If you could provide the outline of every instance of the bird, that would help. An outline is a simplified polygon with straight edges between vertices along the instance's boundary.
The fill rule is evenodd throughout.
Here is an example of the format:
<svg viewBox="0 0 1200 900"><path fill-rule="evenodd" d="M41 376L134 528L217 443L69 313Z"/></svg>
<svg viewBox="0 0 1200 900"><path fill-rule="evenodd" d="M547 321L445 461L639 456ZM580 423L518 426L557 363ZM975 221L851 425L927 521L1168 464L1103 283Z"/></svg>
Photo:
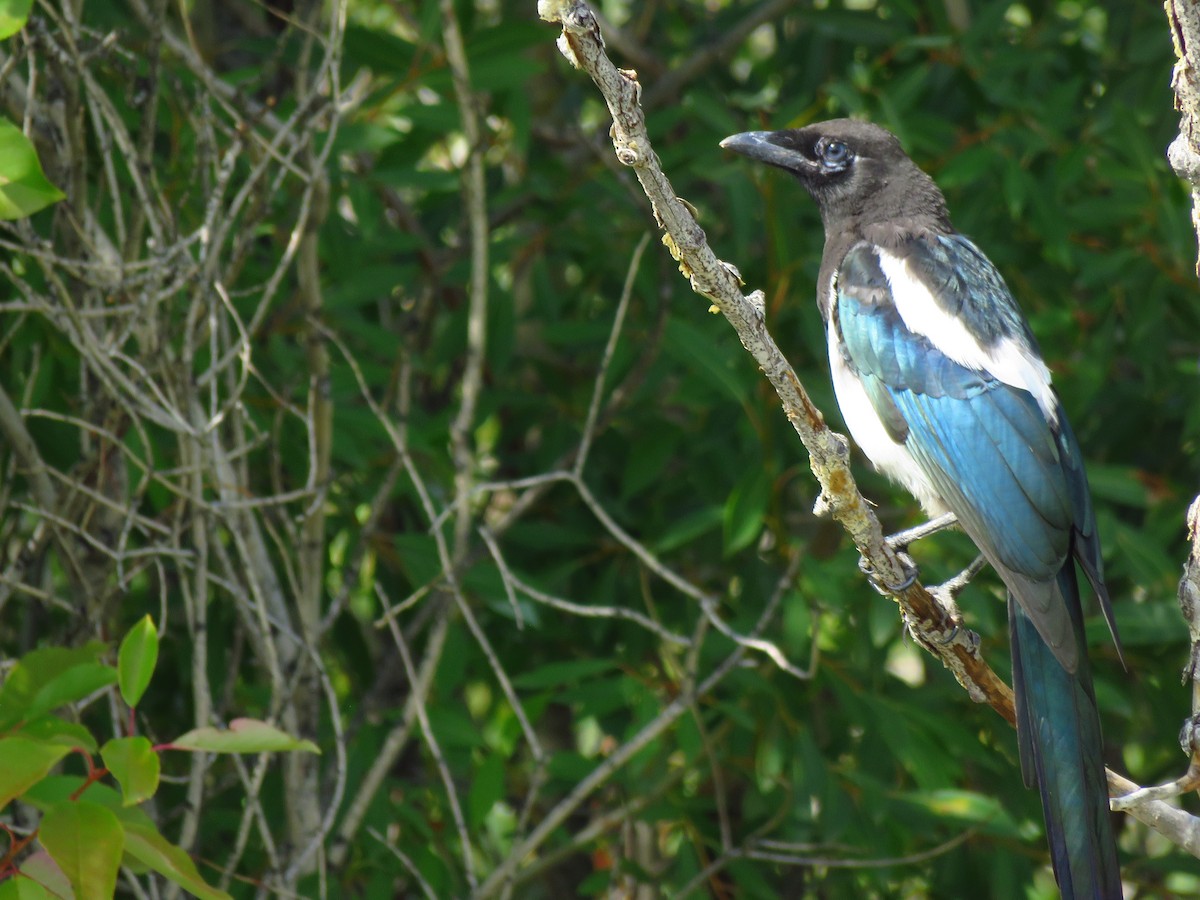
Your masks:
<svg viewBox="0 0 1200 900"><path fill-rule="evenodd" d="M907 490L931 517L952 515L1006 586L1019 754L1025 785L1039 789L1053 870L1063 898L1121 898L1121 876L1109 810L1099 715L1087 656L1077 568L1083 572L1099 602L1122 661L1120 641L1104 577L1100 543L1082 456L1030 326L1000 273L980 248L952 225L943 193L888 130L863 120L836 119L789 130L741 132L721 140L721 147L792 174L817 204L825 235L816 299L825 324L831 373L838 405L852 438L877 469Z"/></svg>

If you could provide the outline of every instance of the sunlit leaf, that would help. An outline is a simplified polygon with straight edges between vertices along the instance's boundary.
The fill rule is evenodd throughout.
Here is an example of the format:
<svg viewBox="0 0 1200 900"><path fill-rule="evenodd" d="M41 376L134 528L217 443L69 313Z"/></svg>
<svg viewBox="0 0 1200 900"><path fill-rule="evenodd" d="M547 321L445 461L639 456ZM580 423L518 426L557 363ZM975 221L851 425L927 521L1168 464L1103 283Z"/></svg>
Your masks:
<svg viewBox="0 0 1200 900"><path fill-rule="evenodd" d="M175 739L168 746L172 749L201 751L219 753L247 753L297 751L320 753L319 748L312 741L296 738L267 723L247 718L231 720L228 730L209 727L194 729Z"/></svg>
<svg viewBox="0 0 1200 900"><path fill-rule="evenodd" d="M71 749L67 746L55 743L44 743L19 736L0 738L0 810L13 799L20 796L44 778Z"/></svg>
<svg viewBox="0 0 1200 900"><path fill-rule="evenodd" d="M18 127L4 119L0 118L0 219L17 219L29 216L48 205L64 198L63 193L46 179L33 146Z"/></svg>
<svg viewBox="0 0 1200 900"><path fill-rule="evenodd" d="M19 875L0 883L0 900L69 900L73 895L68 880L58 871L59 880L52 886L47 886L45 876L35 871L38 867L31 865L30 858L22 862ZM41 850L40 854L53 866L53 861Z"/></svg>
<svg viewBox="0 0 1200 900"><path fill-rule="evenodd" d="M95 739L85 726L49 715L25 723L19 731L19 735L47 744L58 744L71 749L78 749L91 753L98 751Z"/></svg>
<svg viewBox="0 0 1200 900"><path fill-rule="evenodd" d="M25 27L32 8L32 0L0 0L0 40L10 37Z"/></svg>
<svg viewBox="0 0 1200 900"><path fill-rule="evenodd" d="M229 900L230 895L207 884L198 871L191 857L181 848L171 843L149 822L136 824L125 822L125 851L129 856L168 879L202 900Z"/></svg>
<svg viewBox="0 0 1200 900"><path fill-rule="evenodd" d="M137 804L153 796L159 785L160 761L149 740L141 736L111 739L100 750L105 765L120 785L126 806Z"/></svg>
<svg viewBox="0 0 1200 900"><path fill-rule="evenodd" d="M151 679L157 662L159 643L157 630L151 617L147 614L131 628L122 641L118 653L118 684L123 699L130 707L137 707Z"/></svg>
<svg viewBox="0 0 1200 900"><path fill-rule="evenodd" d="M125 833L115 814L106 807L84 800L59 804L46 811L39 826L39 839L69 880L78 900L110 900L114 893L125 841Z"/></svg>
<svg viewBox="0 0 1200 900"><path fill-rule="evenodd" d="M28 709L29 716L36 716L49 712L67 704L82 700L94 693L113 684L117 679L117 671L110 666L99 662L80 664L65 671L44 686L37 692Z"/></svg>
<svg viewBox="0 0 1200 900"><path fill-rule="evenodd" d="M80 648L49 647L37 649L23 656L8 674L0 691L0 729L6 728L23 719L33 718L54 708L54 704L59 704L86 697L103 679L96 668L100 656L106 649L103 643L91 642ZM117 676L113 670L112 680Z"/></svg>

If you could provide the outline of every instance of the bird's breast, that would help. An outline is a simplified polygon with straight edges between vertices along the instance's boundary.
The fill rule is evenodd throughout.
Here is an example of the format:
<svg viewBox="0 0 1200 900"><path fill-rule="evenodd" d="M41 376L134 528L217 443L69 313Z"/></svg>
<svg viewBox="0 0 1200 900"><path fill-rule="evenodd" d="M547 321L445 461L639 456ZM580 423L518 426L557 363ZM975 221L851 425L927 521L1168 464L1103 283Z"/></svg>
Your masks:
<svg viewBox="0 0 1200 900"><path fill-rule="evenodd" d="M837 313L835 303L831 309L832 316L827 325L828 347L832 380L838 405L851 436L876 469L892 480L898 483L919 500L926 513L932 517L949 511L928 478L916 462L903 442L898 442L892 438L873 406L858 376L847 363L833 320Z"/></svg>

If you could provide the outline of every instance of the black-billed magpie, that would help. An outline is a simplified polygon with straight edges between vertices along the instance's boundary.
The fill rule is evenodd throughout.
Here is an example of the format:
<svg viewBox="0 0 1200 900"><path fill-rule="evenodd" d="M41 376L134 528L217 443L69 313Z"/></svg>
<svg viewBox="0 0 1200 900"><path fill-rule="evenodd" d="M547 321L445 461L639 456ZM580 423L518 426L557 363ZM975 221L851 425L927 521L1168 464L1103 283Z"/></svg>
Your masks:
<svg viewBox="0 0 1200 900"><path fill-rule="evenodd" d="M1097 595L1119 650L1119 642L1103 575L1100 546L1081 454L1028 324L998 271L976 245L953 228L939 187L906 155L894 134L872 124L842 118L797 129L735 134L720 145L793 174L818 204L826 235L816 298L826 325L829 356L837 400L851 435L876 467L906 488L931 516L951 512L1007 586L1020 757L1025 781L1039 786L1055 875L1065 898L1121 898L1122 888L1109 811L1099 718L1088 664L1076 570L1077 562Z"/></svg>

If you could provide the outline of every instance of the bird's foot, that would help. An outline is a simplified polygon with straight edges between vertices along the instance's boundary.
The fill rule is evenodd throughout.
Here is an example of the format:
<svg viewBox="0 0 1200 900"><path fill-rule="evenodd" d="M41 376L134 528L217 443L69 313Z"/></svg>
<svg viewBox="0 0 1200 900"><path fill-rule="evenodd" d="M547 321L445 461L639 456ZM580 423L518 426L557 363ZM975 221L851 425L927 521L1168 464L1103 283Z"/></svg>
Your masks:
<svg viewBox="0 0 1200 900"><path fill-rule="evenodd" d="M979 635L963 625L959 611L951 599L951 606L946 609L948 620L945 625L937 626L930 622L914 620L905 616L905 624L908 632L917 643L936 652L936 648L958 643L964 644L970 653L976 653L980 643ZM937 595L938 588L930 592Z"/></svg>
<svg viewBox="0 0 1200 900"><path fill-rule="evenodd" d="M873 588L882 595L888 596L901 593L913 585L919 577L919 569L913 559L907 553L897 549L896 554L903 568L903 576L899 582L891 583L878 574L869 560L864 556L859 557L859 568L868 579Z"/></svg>
<svg viewBox="0 0 1200 900"><path fill-rule="evenodd" d="M1184 722L1179 734L1180 746L1184 753L1190 756L1200 755L1200 717L1194 715L1187 718Z"/></svg>

